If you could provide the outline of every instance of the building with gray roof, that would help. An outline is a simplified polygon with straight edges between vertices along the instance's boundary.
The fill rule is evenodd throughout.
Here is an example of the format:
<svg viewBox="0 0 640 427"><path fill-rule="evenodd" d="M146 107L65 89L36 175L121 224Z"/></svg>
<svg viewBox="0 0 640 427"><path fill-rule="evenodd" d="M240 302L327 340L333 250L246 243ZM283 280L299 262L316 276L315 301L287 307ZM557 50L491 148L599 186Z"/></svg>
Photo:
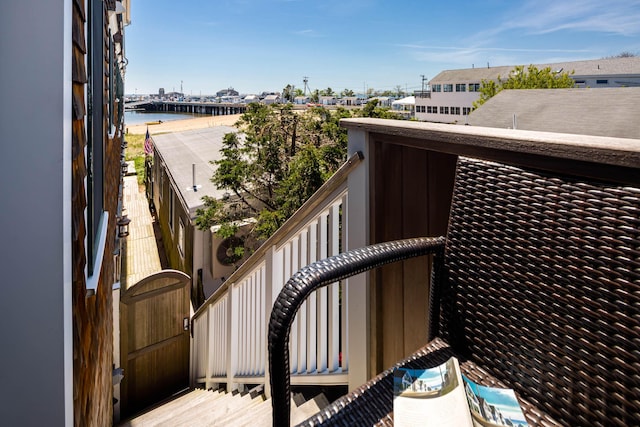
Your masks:
<svg viewBox="0 0 640 427"><path fill-rule="evenodd" d="M212 248L215 238L210 230L202 231L195 226L196 213L198 209L204 207L203 196L208 196L218 199L228 198L225 190L218 189L211 181L216 166L210 162L222 159L223 138L227 133L239 131L226 125L208 128L153 136L153 165L147 179L147 187L150 191L149 198L155 210L170 267L184 272L192 278L192 300L195 306L211 293L233 270L233 266L222 266L212 258Z"/></svg>
<svg viewBox="0 0 640 427"><path fill-rule="evenodd" d="M640 138L640 87L589 89L551 89L503 90L468 116L468 125L501 128L515 128L525 130L542 131L625 138Z"/></svg>
<svg viewBox="0 0 640 427"><path fill-rule="evenodd" d="M468 115L473 107L473 102L479 98L479 90L483 80L506 79L515 66L502 66L494 67L488 66L484 67L455 70L445 70L440 73L429 82L430 90L416 98L416 119L424 121L451 123L466 123ZM575 81L578 88L592 88L633 87L640 86L640 57L626 57L542 64L534 64L539 69L549 67L556 72L568 72Z"/></svg>

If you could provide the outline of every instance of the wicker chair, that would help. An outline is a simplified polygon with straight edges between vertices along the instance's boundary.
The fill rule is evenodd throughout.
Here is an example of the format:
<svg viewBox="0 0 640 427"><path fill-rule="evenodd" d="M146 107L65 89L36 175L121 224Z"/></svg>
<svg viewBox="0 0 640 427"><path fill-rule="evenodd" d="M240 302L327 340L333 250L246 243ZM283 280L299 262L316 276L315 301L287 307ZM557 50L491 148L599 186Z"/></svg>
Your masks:
<svg viewBox="0 0 640 427"><path fill-rule="evenodd" d="M417 368L434 367L454 355L460 358L463 373L482 384L515 388L530 425L615 426L640 425L640 189L586 180L488 162L461 158L458 165L448 233L445 238L422 238L382 244L352 251L306 266L288 281L274 304L269 327L269 354L274 425L289 425L289 373L288 344L289 328L303 299L319 287L384 264L430 253L435 254L431 280L430 335L426 346L397 365ZM307 420L304 425L392 425L393 398L391 368Z"/></svg>

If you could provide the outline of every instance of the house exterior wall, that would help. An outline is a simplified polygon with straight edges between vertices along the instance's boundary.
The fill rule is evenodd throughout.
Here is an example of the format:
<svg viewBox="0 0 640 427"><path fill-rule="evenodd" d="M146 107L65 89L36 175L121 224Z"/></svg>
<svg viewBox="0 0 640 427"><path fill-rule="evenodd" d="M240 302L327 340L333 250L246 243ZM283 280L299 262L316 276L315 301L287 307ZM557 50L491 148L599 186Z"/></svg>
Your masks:
<svg viewBox="0 0 640 427"><path fill-rule="evenodd" d="M478 88L483 80L496 80L500 77L505 79L513 67L509 66L451 70L443 71L429 82L430 90L425 95L416 97L416 119L422 121L465 124L467 116L473 107L473 102L479 98ZM602 88L607 87L640 86L640 73L637 68L640 64L637 58L611 58L596 60L580 61L555 64L545 64L537 65L538 69L549 67L553 70L570 72L575 71L571 76L576 82L576 87Z"/></svg>
<svg viewBox="0 0 640 427"><path fill-rule="evenodd" d="M0 88L6 103L0 116L3 142L0 146L0 184L3 208L0 212L0 219L6 244L0 262L4 275L0 305L3 373L0 394L2 423L8 425L73 425L72 391L71 242L71 26L72 5L72 1L30 0L18 2L3 2L0 6L0 25L2 29L2 76ZM37 412L33 407L34 402L39 402Z"/></svg>
<svg viewBox="0 0 640 427"><path fill-rule="evenodd" d="M3 29L1 90L7 102L0 119L3 138L0 159L0 185L4 201L0 217L8 244L0 263L5 274L0 309L4 327L0 331L4 343L2 385L0 411L3 425L111 425L113 404L112 354L112 286L114 282L115 220L117 214L120 171L121 133L116 131L107 136L106 117L89 109L86 102L89 73L87 54L89 47L88 25L92 20L84 0L25 0L18 2L3 2L0 8L0 25ZM88 145L88 117L103 125L100 146L104 151L101 174L88 175L93 148ZM93 227L87 221L89 203L96 188L101 188L103 221ZM100 56L106 60L104 35L108 34L107 28L100 23ZM100 68L104 90L111 81ZM114 124L119 122L114 109Z"/></svg>
<svg viewBox="0 0 640 427"><path fill-rule="evenodd" d="M613 87L635 87L640 86L640 76L636 74L637 75L625 75L605 76L583 75L575 75L571 77L576 81L576 87L592 88Z"/></svg>
<svg viewBox="0 0 640 427"><path fill-rule="evenodd" d="M469 91L471 82L442 82L441 87L447 84L452 85L453 92L435 92L432 90L429 97L416 97L416 109L415 116L417 120L446 123L465 123L466 117L469 113L473 104L479 97L479 92ZM459 89L463 84L466 90L455 92L457 84Z"/></svg>
<svg viewBox="0 0 640 427"><path fill-rule="evenodd" d="M73 253L74 399L74 424L79 426L106 425L113 422L114 313L113 288L119 284L119 277L115 277L122 240L116 237L117 221L122 209L121 191L122 187L121 156L123 148L123 99L122 42L115 42L114 34L124 31L122 17L107 11L115 8L115 4L98 0L74 0L73 39L74 56L73 69L73 188L72 208L73 216ZM93 97L93 106L84 100L85 93ZM93 213L93 223L88 220ZM83 17L88 25L83 25Z"/></svg>
<svg viewBox="0 0 640 427"><path fill-rule="evenodd" d="M153 179L151 183L153 187L153 200L161 232L163 244L170 268L184 272L191 277L192 283L191 296L194 306L200 306L198 302L204 299L201 293L196 287L197 279L194 268L195 229L191 222L189 214L185 208L173 183L168 174L161 154L155 149L154 154ZM183 244L180 246L180 228L181 220L184 227ZM171 205L173 199L173 215L171 211ZM183 251L179 248L183 246Z"/></svg>

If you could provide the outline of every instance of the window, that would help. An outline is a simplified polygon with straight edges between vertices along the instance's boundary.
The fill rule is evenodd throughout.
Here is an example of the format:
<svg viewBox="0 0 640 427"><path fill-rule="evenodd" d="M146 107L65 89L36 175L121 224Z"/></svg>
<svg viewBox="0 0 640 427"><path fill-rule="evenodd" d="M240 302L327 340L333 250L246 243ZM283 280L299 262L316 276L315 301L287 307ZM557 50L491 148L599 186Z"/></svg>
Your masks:
<svg viewBox="0 0 640 427"><path fill-rule="evenodd" d="M164 168L161 162L158 162L159 183L159 198L161 202L163 199L164 177Z"/></svg>
<svg viewBox="0 0 640 427"><path fill-rule="evenodd" d="M168 221L171 233L173 234L174 232L174 220L175 210L173 189L169 186L169 212Z"/></svg>
<svg viewBox="0 0 640 427"><path fill-rule="evenodd" d="M115 51L114 42L111 34L111 30L108 31L109 55L109 60L108 67L109 65L108 76L108 98L109 96L108 104L109 134L112 134L112 129L115 123L115 55Z"/></svg>
<svg viewBox="0 0 640 427"><path fill-rule="evenodd" d="M608 80L606 79L597 79L596 82L598 84L608 84Z"/></svg>
<svg viewBox="0 0 640 427"><path fill-rule="evenodd" d="M449 107L442 107L441 105L440 110L440 114L449 114Z"/></svg>
<svg viewBox="0 0 640 427"><path fill-rule="evenodd" d="M182 218L179 218L178 240L178 249L180 254L183 259L185 255L185 243L184 224Z"/></svg>
<svg viewBox="0 0 640 427"><path fill-rule="evenodd" d="M436 84L432 85L432 91L435 92L441 92L441 84Z"/></svg>
<svg viewBox="0 0 640 427"><path fill-rule="evenodd" d="M446 92L453 92L453 84L444 84L443 87L443 91Z"/></svg>
<svg viewBox="0 0 640 427"><path fill-rule="evenodd" d="M437 114L438 112L438 107L434 106L428 106L427 109L427 113Z"/></svg>
<svg viewBox="0 0 640 427"><path fill-rule="evenodd" d="M480 90L480 84L478 83L469 83L468 88L469 88L469 92L479 92Z"/></svg>
<svg viewBox="0 0 640 427"><path fill-rule="evenodd" d="M466 90L466 84L456 84L456 92L465 92Z"/></svg>
<svg viewBox="0 0 640 427"><path fill-rule="evenodd" d="M94 265L97 255L102 216L104 212L104 162L105 134L103 125L104 109L104 44L103 36L104 32L103 18L104 14L104 3L100 0L89 1L89 14L88 31L89 35L87 60L88 64L87 101L87 145L86 149L87 185L87 242L86 246L87 254L88 275L93 275Z"/></svg>
<svg viewBox="0 0 640 427"><path fill-rule="evenodd" d="M471 108L469 107L463 107L462 110L462 114L465 115L469 115L470 111L471 113Z"/></svg>
<svg viewBox="0 0 640 427"><path fill-rule="evenodd" d="M118 253L113 255L113 262L114 268L113 272L114 274L113 279L113 283L115 284L120 282L121 278L121 270L120 253L118 252Z"/></svg>
<svg viewBox="0 0 640 427"><path fill-rule="evenodd" d="M450 107L451 114L456 115L460 115L460 107L452 107L454 106Z"/></svg>

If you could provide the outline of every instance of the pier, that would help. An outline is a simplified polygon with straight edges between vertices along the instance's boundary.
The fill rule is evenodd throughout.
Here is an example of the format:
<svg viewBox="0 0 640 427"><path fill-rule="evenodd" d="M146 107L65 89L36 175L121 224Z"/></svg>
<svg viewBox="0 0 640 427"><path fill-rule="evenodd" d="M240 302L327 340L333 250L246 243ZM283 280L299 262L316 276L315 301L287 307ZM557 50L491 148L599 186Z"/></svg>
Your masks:
<svg viewBox="0 0 640 427"><path fill-rule="evenodd" d="M125 104L125 109L129 110L132 109L143 110L149 112L174 112L213 115L215 116L222 115L244 114L248 105L240 103L223 103L203 102L169 101L152 100L148 101L138 101Z"/></svg>

